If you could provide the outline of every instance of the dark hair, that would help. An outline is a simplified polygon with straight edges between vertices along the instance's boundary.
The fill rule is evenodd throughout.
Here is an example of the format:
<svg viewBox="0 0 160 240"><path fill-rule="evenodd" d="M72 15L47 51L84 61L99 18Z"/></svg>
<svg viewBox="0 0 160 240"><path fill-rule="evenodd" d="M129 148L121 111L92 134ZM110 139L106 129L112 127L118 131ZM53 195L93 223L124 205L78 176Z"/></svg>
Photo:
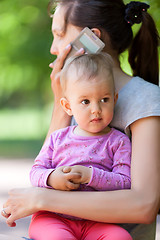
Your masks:
<svg viewBox="0 0 160 240"><path fill-rule="evenodd" d="M129 4L125 5L122 0L56 0L51 0L49 9L52 10L52 3L59 3L65 7L65 21L66 25L70 23L78 27L82 27L97 28L101 30L102 34L102 41L105 36L105 32L107 32L110 38L110 43L113 49L117 51L119 54L129 48L129 62L132 68L134 76L138 75L139 76L150 82L158 85L159 66L158 65L158 50L159 38L157 30L154 21L151 16L147 13L146 9L143 9L142 3L136 2L132 2ZM135 23L137 23L136 21L131 23L130 21L126 20L126 8L132 11L128 11L133 13L132 9L135 8L135 4L139 3L138 10L141 14L141 20L142 24L139 31L133 40L133 34L131 26Z"/></svg>

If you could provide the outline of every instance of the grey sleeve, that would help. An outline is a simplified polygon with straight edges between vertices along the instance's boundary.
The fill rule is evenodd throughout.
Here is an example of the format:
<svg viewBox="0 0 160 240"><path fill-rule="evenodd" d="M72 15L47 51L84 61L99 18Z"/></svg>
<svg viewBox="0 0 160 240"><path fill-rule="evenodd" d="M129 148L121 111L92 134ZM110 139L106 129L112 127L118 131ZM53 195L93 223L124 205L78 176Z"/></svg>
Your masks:
<svg viewBox="0 0 160 240"><path fill-rule="evenodd" d="M115 107L115 110L114 117L111 123L111 126L117 128L122 131L130 135L130 130L129 128L132 123L142 118L153 116L160 116L160 88L157 86L147 82L142 79L138 77L134 77L136 78L132 78L128 84L119 92L119 97Z"/></svg>

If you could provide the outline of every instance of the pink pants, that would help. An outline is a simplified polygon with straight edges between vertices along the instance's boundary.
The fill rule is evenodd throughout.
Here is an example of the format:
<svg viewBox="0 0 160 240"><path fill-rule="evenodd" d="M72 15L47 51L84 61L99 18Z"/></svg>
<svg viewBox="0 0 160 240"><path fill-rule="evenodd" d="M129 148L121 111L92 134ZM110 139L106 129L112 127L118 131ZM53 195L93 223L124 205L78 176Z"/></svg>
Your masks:
<svg viewBox="0 0 160 240"><path fill-rule="evenodd" d="M49 212L39 212L33 215L29 229L29 237L35 240L132 240L132 238L128 232L126 230L115 224L110 224L97 222L86 220L71 220Z"/></svg>

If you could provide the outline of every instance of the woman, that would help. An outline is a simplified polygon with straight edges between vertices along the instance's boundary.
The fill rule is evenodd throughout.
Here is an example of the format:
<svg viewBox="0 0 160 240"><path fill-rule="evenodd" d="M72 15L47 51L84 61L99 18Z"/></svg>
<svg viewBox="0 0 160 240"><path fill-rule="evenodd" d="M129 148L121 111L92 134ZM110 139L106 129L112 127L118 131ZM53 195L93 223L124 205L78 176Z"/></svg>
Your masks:
<svg viewBox="0 0 160 240"><path fill-rule="evenodd" d="M71 119L60 107L60 99L62 95L60 84L59 75L65 59L71 48L69 44L79 33L84 27L88 26L105 43L105 47L104 51L110 54L114 60L114 74L116 91L119 91L119 98L117 102L112 126L124 131L132 136L131 181L132 185L130 190L121 190L106 192L75 192L61 191L39 188L22 189L11 190L9 199L4 205L3 216L7 217L7 222L9 226L15 226L15 220L32 214L40 210L43 210L76 216L81 218L103 222L122 223L130 223L123 226L130 232L134 239L153 240L155 232L155 219L158 211L160 195L159 196L160 168L159 160L160 152L159 148L160 136L160 114L159 99L160 93L159 88L151 83L158 84L158 34L156 30L155 25L151 17L147 12L149 6L143 3L135 2L125 5L122 0L99 0L95 1L79 0L63 0L58 2L58 6L53 16L52 30L54 38L51 48L51 54L57 55L56 61L50 65L53 69L51 75L51 83L54 96L54 107L52 119L49 131L47 137L55 130L70 125ZM132 77L123 72L120 66L119 55L130 46L130 53L129 60L133 71L133 75L138 77ZM140 30L134 41L131 27L135 23L142 23ZM82 49L78 54L84 53Z"/></svg>

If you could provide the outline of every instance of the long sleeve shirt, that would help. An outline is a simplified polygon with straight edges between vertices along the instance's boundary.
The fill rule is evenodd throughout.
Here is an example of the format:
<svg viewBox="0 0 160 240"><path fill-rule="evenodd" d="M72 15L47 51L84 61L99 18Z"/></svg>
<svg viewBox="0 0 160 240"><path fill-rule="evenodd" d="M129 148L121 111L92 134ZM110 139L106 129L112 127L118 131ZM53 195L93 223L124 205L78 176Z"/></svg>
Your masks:
<svg viewBox="0 0 160 240"><path fill-rule="evenodd" d="M90 182L87 184L82 184L78 190L90 191L94 190L103 191L108 190L127 189L131 187L130 174L131 150L131 144L129 139L126 135L119 131L113 128L111 130L108 134L97 136L88 137L80 136L74 134L74 130L75 126L71 126L66 128L55 131L44 145L36 158L33 166L30 173L30 179L33 186L44 187L48 187L47 182L48 177L53 170L61 166L67 166L80 165L92 168L92 174Z"/></svg>

